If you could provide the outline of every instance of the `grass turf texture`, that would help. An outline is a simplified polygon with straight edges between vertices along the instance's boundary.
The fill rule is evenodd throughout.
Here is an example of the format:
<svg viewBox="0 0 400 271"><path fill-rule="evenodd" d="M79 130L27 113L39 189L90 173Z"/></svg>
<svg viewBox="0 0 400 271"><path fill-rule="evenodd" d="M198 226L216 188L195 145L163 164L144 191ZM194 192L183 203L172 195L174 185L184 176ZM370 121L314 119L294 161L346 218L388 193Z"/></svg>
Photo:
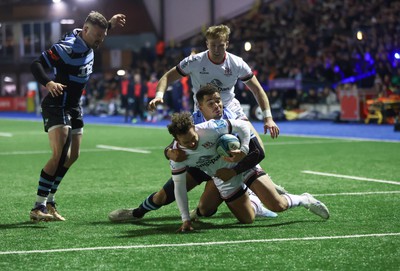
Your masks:
<svg viewBox="0 0 400 271"><path fill-rule="evenodd" d="M76 270L326 270L397 270L400 265L400 217L398 209L400 202L400 193L378 193L400 190L399 185L306 174L302 170L309 170L400 182L400 143L354 141L339 139L289 137L281 136L277 141L263 135L267 156L261 164L277 183L282 185L292 193L310 192L325 203L331 211L331 219L324 221L301 207L282 213L275 219L257 219L252 225L239 225L225 205L221 206L217 214L194 224L196 231L188 234L176 234L175 230L181 225L176 202L146 215L144 219L134 223L113 224L108 221L107 214L114 209L137 206L150 193L159 190L170 175L168 163L163 156L163 148L172 140L166 129L122 127L98 125L86 125L80 159L71 169L61 184L57 195L58 209L68 221L32 224L29 220L29 212L35 199L38 178L41 169L50 156L47 137L40 122L0 120L0 133L11 133L13 136L0 136L0 196L3 202L1 227L0 270L37 270L41 269ZM106 145L145 150L151 153L140 153L99 149L96 145ZM199 187L189 193L190 207L194 208L203 188ZM343 193L361 193L356 195L348 195ZM380 237L368 234L385 234Z"/></svg>

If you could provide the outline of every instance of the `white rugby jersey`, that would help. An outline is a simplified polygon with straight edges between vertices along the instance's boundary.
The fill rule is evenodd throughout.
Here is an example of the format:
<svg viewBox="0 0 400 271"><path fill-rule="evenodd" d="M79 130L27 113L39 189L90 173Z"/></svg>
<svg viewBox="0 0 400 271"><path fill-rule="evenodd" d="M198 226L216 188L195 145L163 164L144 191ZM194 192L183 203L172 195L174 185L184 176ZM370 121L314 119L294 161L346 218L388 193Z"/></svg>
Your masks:
<svg viewBox="0 0 400 271"><path fill-rule="evenodd" d="M188 156L186 160L181 162L177 162L170 160L170 166L172 174L172 178L175 184L175 196L183 221L190 220L187 195L186 186L186 167L196 167L202 170L210 176L214 176L217 170L221 168L233 168L237 163L230 163L225 161L216 151L215 143L222 134L233 133L237 133L237 134L241 141L241 150L247 154L249 150L250 130L247 122L242 120L230 120L232 131L230 131L230 126L227 120L212 120L195 125L195 131L197 132L199 141L196 149L190 149L183 147L174 141L172 149L181 149L185 151Z"/></svg>
<svg viewBox="0 0 400 271"><path fill-rule="evenodd" d="M182 60L176 67L178 72L183 76L190 76L193 88L191 89L195 95L201 87L208 84L214 84L220 91L222 101L225 106L228 106L235 96L234 89L236 83L238 79L245 82L252 78L253 74L252 70L242 58L227 52L226 52L224 60L222 63L215 63L210 60L208 56L208 50L194 55L191 55ZM196 103L197 103L194 95L193 97Z"/></svg>

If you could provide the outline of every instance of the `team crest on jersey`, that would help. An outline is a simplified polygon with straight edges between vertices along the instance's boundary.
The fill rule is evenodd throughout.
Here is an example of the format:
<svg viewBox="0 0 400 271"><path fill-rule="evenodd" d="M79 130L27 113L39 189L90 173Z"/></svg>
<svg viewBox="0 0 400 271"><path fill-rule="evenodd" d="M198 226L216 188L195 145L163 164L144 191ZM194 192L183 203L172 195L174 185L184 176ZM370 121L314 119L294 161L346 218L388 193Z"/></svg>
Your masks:
<svg viewBox="0 0 400 271"><path fill-rule="evenodd" d="M224 69L224 75L227 76L231 76L232 74L232 70L227 66L225 66Z"/></svg>

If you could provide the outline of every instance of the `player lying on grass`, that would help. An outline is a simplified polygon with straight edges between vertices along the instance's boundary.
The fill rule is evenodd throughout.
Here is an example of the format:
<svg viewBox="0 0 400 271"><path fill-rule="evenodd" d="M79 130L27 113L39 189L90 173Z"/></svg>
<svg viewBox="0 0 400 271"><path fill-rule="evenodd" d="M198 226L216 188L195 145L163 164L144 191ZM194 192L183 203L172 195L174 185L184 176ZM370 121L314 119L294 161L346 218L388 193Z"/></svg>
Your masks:
<svg viewBox="0 0 400 271"><path fill-rule="evenodd" d="M253 189L265 206L275 211L283 211L289 208L301 205L311 209L311 210L324 218L328 218L329 214L323 204L319 207L319 203L307 194L301 196L291 195L285 195L290 199L288 200L284 197L280 196L276 190L276 186L268 176L259 167L259 172L264 176L258 176L258 178L247 180L246 185ZM163 205L168 204L174 200L173 191L173 183L170 179L159 192L151 194L137 209L122 209L111 212L109 216L112 221L130 221L134 219L143 217L145 213L159 208ZM200 111L193 113L194 120L200 122L211 118L218 119L229 116L235 116L229 109L223 108L219 93L216 88L209 86L205 86L196 94L199 105ZM219 194L212 182L207 182L205 189L197 209L191 216L202 215L209 216L213 214L217 211L217 207L222 203L222 199L218 196ZM197 184L196 181L204 181L208 176L192 168L188 168L187 187L188 191ZM187 157L184 152L176 150L169 150L170 155L173 154L175 160L183 161ZM265 156L261 148L257 148L257 141L253 139L250 143L250 149L258 149L260 159L252 157L255 161L260 160ZM252 162L245 159L236 166L236 173L239 173L240 168L244 169L242 165L251 166ZM228 173L228 177L220 176L229 179L229 174L236 174L230 169L220 169L219 173L224 172ZM196 178L190 177L189 171ZM321 215L319 211L321 207L323 210ZM298 197L304 197L300 201ZM207 200L207 198L213 198L213 200ZM281 190L281 194L286 192ZM308 196L308 204L306 199Z"/></svg>

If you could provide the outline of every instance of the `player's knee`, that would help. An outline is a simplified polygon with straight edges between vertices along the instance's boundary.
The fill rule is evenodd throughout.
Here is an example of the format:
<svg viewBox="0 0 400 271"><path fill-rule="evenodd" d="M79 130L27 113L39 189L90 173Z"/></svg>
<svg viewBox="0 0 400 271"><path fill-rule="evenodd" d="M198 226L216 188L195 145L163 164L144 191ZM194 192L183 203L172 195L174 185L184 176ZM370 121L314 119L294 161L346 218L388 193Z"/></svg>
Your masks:
<svg viewBox="0 0 400 271"><path fill-rule="evenodd" d="M217 211L217 209L214 209L204 208L204 206L199 206L197 210L199 216L210 217L214 215Z"/></svg>
<svg viewBox="0 0 400 271"><path fill-rule="evenodd" d="M240 223L245 224L252 224L254 222L255 218L255 216L250 216L248 217L243 217L238 219Z"/></svg>

